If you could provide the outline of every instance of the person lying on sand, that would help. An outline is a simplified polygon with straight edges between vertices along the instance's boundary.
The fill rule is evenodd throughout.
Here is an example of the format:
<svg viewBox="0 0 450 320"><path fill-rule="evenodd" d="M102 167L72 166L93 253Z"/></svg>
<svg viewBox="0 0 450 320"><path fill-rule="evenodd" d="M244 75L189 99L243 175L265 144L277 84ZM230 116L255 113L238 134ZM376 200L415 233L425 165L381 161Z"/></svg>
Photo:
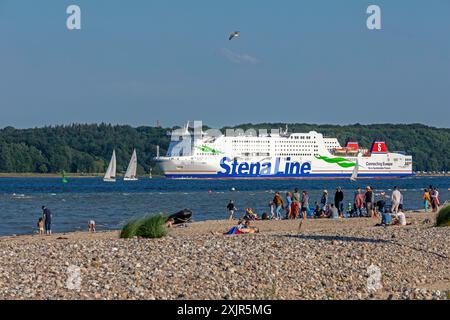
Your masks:
<svg viewBox="0 0 450 320"><path fill-rule="evenodd" d="M242 233L259 233L259 229L255 227L250 226L250 221L248 220L246 220L243 224L239 225L238 228Z"/></svg>
<svg viewBox="0 0 450 320"><path fill-rule="evenodd" d="M231 228L226 232L223 234L226 235L245 234L248 233L259 233L259 229L255 227L251 227L250 225L250 221L246 220L245 222L243 219L240 219L237 226L235 226Z"/></svg>

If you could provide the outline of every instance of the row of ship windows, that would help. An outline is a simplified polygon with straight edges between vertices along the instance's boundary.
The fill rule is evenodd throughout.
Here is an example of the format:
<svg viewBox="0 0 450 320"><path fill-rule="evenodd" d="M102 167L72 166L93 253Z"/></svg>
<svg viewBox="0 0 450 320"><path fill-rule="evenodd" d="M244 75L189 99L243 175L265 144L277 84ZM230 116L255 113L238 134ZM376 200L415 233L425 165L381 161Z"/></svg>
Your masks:
<svg viewBox="0 0 450 320"><path fill-rule="evenodd" d="M294 153L296 154L288 153L279 153L275 155L278 156L312 156L312 154L308 153Z"/></svg>

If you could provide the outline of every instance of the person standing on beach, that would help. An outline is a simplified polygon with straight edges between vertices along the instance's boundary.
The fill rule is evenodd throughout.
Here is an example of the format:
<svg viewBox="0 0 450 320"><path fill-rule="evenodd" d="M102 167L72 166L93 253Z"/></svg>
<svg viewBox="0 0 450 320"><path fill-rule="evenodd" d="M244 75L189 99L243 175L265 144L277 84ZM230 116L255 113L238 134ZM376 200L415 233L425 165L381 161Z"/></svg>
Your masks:
<svg viewBox="0 0 450 320"><path fill-rule="evenodd" d="M391 198L391 210L393 213L397 213L399 211L399 207L401 199L401 194L398 188L399 187L394 187Z"/></svg>
<svg viewBox="0 0 450 320"><path fill-rule="evenodd" d="M344 194L341 188L342 187L337 187L334 198L334 204L339 213L340 216L344 215L343 214L343 206Z"/></svg>
<svg viewBox="0 0 450 320"><path fill-rule="evenodd" d="M309 196L307 192L303 190L301 200L301 205L302 219L306 219L307 217L307 213L309 210Z"/></svg>
<svg viewBox="0 0 450 320"><path fill-rule="evenodd" d="M52 231L51 229L52 219L52 214L50 210L46 206L42 206L43 216L45 228L45 232L47 235L51 235Z"/></svg>
<svg viewBox="0 0 450 320"><path fill-rule="evenodd" d="M427 212L428 212L429 208L431 205L431 200L430 191L429 193L428 189L424 189L424 192L422 198L424 205L424 211Z"/></svg>
<svg viewBox="0 0 450 320"><path fill-rule="evenodd" d="M300 194L298 188L295 188L293 195L291 209L291 213L293 217L293 219L297 219L299 215L299 214Z"/></svg>
<svg viewBox="0 0 450 320"><path fill-rule="evenodd" d="M277 191L275 194L273 201L273 202L275 206L275 219L277 220L281 219L281 212L284 206L284 202L280 194L281 193Z"/></svg>
<svg viewBox="0 0 450 320"><path fill-rule="evenodd" d="M320 201L321 206L321 210L324 212L327 211L328 195L328 191L326 190L324 190Z"/></svg>
<svg viewBox="0 0 450 320"><path fill-rule="evenodd" d="M292 211L291 204L292 206L292 196L291 192L287 192L286 195L286 219L291 219Z"/></svg>
<svg viewBox="0 0 450 320"><path fill-rule="evenodd" d="M362 210L364 206L364 201L363 197L361 193L361 188L358 188L355 193L354 202L354 214L357 216L355 217L360 217L364 214L362 214Z"/></svg>
<svg viewBox="0 0 450 320"><path fill-rule="evenodd" d="M229 212L230 216L229 215L229 220L234 220L234 215L237 210L237 208L236 208L233 200L230 200L227 206L227 211Z"/></svg>
<svg viewBox="0 0 450 320"><path fill-rule="evenodd" d="M431 200L432 210L433 212L437 212L440 204L439 197L439 193L436 187L433 187L431 194Z"/></svg>

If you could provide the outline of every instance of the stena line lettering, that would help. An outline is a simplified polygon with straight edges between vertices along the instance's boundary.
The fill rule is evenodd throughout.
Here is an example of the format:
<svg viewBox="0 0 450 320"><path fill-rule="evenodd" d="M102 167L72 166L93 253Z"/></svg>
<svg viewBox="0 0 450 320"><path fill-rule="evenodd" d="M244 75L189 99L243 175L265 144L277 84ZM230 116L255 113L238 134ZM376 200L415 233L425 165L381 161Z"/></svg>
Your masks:
<svg viewBox="0 0 450 320"><path fill-rule="evenodd" d="M279 157L275 158L275 163L267 162L254 162L250 163L246 162L240 162L235 159L233 160L227 157L223 157L220 162L220 166L223 170L218 173L219 175L232 176L240 176L244 177L249 176L299 176L307 175L311 173L311 163L309 162L302 163L296 162L292 162L290 157L286 158L285 164L281 164L281 160Z"/></svg>

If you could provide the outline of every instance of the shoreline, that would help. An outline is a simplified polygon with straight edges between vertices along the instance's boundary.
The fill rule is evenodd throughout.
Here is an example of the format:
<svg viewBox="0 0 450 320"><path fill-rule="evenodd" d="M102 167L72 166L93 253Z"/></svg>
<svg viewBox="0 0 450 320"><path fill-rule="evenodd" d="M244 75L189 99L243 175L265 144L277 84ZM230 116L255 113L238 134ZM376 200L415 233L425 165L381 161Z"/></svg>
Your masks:
<svg viewBox="0 0 450 320"><path fill-rule="evenodd" d="M60 178L62 174L58 173L0 173L0 178ZM78 173L65 173L65 178L94 178L103 177L105 173L88 173L84 174ZM450 177L450 173L444 174L423 174L413 173L413 175L405 178L414 177ZM164 175L153 174L153 178L164 178ZM148 178L148 174L138 175L138 178ZM192 180L210 180L207 178L198 178ZM259 179L245 178L238 178L245 180L257 180ZM332 178L319 178L327 181L328 179L332 180ZM117 177L122 177L124 176L118 173ZM377 179L375 178L360 178L363 179ZM288 180L295 180L295 178L288 178ZM346 178L337 178L340 179L348 179ZM403 179L402 177L397 179Z"/></svg>
<svg viewBox="0 0 450 320"><path fill-rule="evenodd" d="M190 223L186 228L170 228L168 236L160 239L119 239L119 230L94 233L78 232L55 234L48 236L30 235L0 238L0 257L2 264L0 299L220 299L267 299L271 300L312 299L447 299L450 291L450 248L448 244L450 228L434 228L435 213L407 213L408 226L374 227L378 220L371 218L337 219L309 219L304 222L299 235L298 220L258 221L251 224L261 229L259 234L224 236L223 232L237 221L217 220ZM371 265L379 269L381 273L380 287L374 291L367 286ZM67 286L68 270L74 266L78 268L81 277L80 286L74 289Z"/></svg>

